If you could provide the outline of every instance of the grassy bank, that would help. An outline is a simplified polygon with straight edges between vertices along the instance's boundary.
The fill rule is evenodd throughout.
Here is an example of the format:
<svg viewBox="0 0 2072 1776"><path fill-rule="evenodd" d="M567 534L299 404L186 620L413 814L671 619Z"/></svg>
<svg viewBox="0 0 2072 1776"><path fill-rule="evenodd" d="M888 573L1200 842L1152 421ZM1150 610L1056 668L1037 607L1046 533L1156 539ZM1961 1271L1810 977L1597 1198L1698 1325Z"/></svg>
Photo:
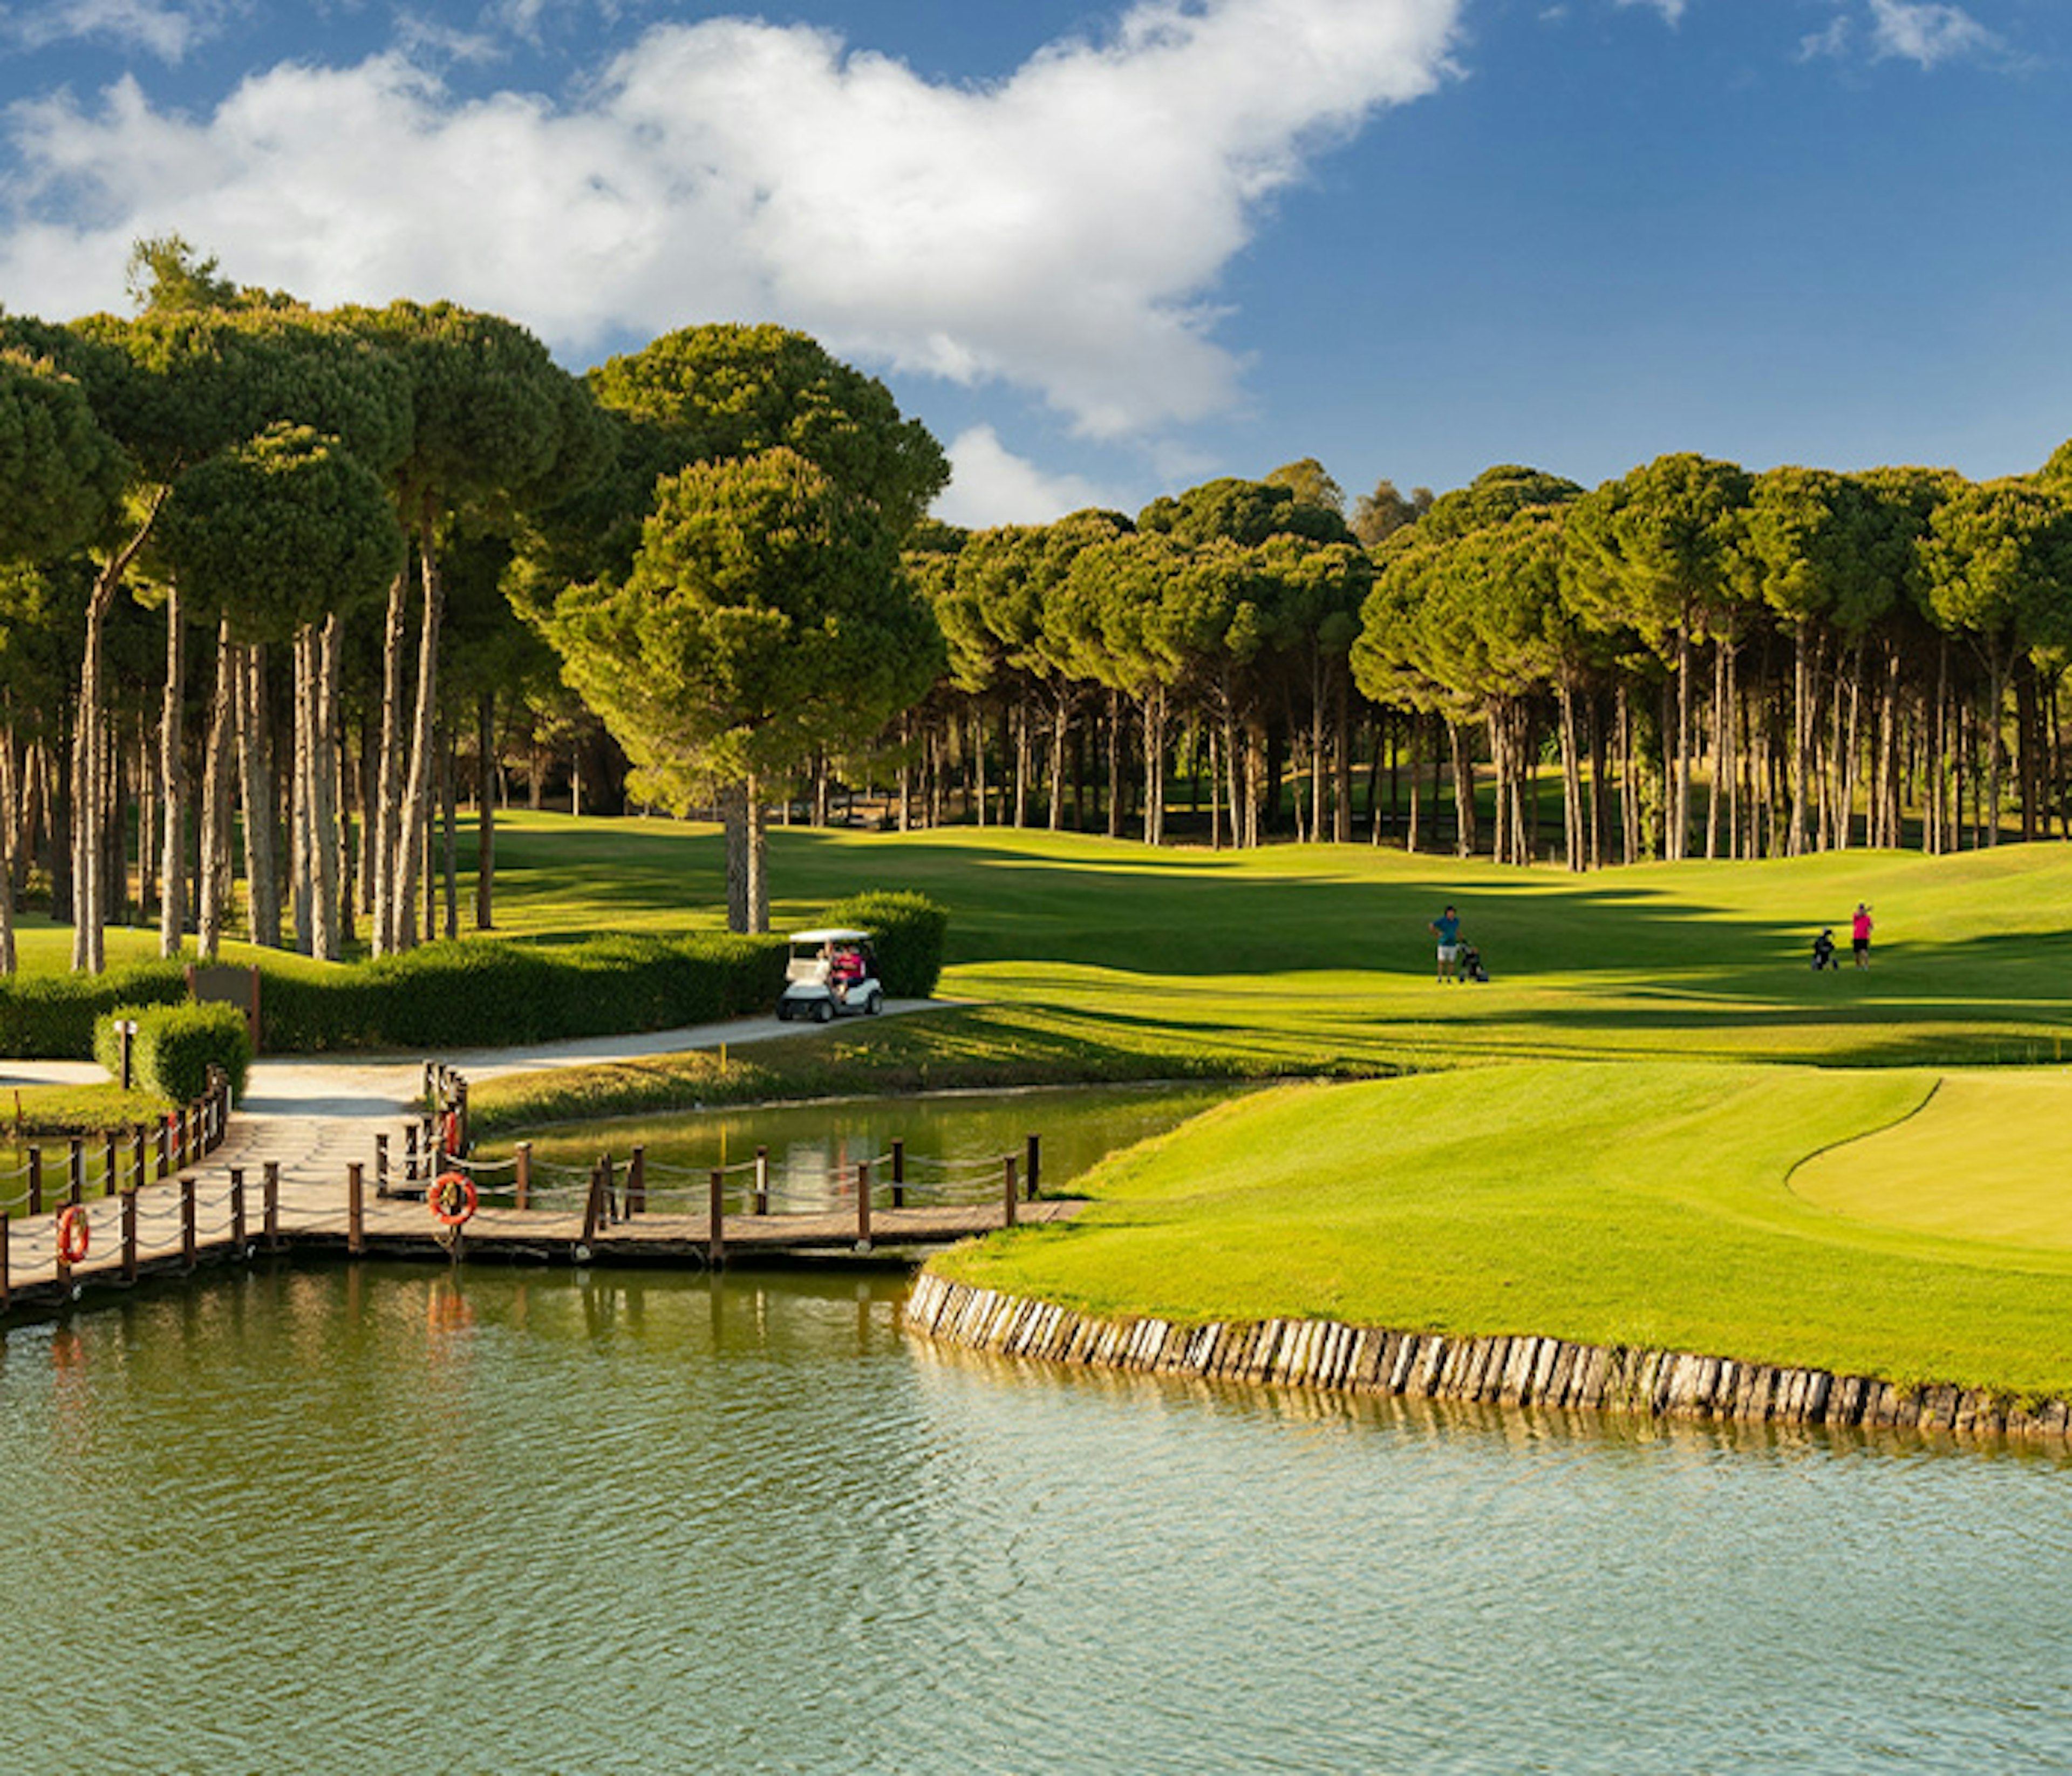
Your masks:
<svg viewBox="0 0 2072 1776"><path fill-rule="evenodd" d="M1845 1212L1800 1186L1817 1166L1860 1182L1875 1174L1938 1083L1933 1074L1635 1063L1621 1065L1535 1064L1346 1087L1293 1087L1233 1104L1098 1169L1087 1184L1095 1205L1075 1223L962 1248L934 1265L957 1281L1038 1297L1097 1314L1150 1314L1189 1322L1309 1316L1460 1336L1531 1333L1588 1342L1686 1350L1907 1381L1935 1379L2029 1396L2072 1393L2072 1215L2061 1205L2042 1229L2027 1184L1973 1168L1977 1230L1963 1234L1919 1225L1918 1190L1859 1190Z"/></svg>

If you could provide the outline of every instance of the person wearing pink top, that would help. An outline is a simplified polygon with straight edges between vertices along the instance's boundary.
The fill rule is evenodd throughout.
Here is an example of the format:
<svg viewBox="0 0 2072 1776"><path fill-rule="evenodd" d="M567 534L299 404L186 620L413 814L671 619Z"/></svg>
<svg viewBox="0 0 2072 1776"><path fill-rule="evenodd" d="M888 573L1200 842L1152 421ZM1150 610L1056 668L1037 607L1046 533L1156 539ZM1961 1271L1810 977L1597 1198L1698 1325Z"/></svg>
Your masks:
<svg viewBox="0 0 2072 1776"><path fill-rule="evenodd" d="M1852 949L1856 964L1860 970L1868 967L1872 932L1874 927L1868 904L1860 902L1854 913L1852 923Z"/></svg>

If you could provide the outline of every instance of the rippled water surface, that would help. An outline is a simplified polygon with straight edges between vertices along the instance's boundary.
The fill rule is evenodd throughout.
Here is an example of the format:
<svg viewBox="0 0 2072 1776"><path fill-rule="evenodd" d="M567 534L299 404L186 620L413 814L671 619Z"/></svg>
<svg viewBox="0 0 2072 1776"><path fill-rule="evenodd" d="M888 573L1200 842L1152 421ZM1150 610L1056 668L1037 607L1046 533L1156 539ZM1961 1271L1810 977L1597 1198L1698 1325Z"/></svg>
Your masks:
<svg viewBox="0 0 2072 1776"><path fill-rule="evenodd" d="M1809 1437L1734 1437L1077 1375L948 1356L905 1340L887 1281L658 1275L366 1268L233 1276L6 1334L0 1351L0 1588L14 1668L4 1766L11 1772L1256 1771L2032 1771L2072 1769L2072 1471L2058 1460Z"/></svg>

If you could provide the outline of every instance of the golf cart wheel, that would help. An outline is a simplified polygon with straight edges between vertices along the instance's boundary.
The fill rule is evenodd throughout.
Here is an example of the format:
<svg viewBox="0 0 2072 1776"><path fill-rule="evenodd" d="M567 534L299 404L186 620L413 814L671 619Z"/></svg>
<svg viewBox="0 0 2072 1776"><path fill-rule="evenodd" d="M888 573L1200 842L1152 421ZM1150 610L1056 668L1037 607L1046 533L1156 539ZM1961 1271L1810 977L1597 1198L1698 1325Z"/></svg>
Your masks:
<svg viewBox="0 0 2072 1776"><path fill-rule="evenodd" d="M831 1021L834 1014L834 1007L831 1000L822 999L814 1002L813 1018L816 1022L824 1024Z"/></svg>
<svg viewBox="0 0 2072 1776"><path fill-rule="evenodd" d="M866 998L864 1007L866 1014L875 1017L880 1013L882 1007L882 996L874 990Z"/></svg>

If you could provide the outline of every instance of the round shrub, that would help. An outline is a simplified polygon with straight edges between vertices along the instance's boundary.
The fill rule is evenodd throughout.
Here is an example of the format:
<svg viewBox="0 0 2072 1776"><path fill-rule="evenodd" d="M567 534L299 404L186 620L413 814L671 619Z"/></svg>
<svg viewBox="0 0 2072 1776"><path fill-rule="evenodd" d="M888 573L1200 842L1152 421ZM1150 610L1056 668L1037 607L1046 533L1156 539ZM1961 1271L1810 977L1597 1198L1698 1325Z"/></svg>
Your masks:
<svg viewBox="0 0 2072 1776"><path fill-rule="evenodd" d="M858 928L872 931L879 978L889 997L925 998L932 994L942 968L948 915L945 908L920 894L902 890L868 890L850 896L828 909L823 922L828 926Z"/></svg>
<svg viewBox="0 0 2072 1776"><path fill-rule="evenodd" d="M212 1003L117 1006L97 1021L93 1032L94 1057L114 1078L120 1079L121 1036L116 1026L119 1021L134 1019L138 1026L132 1048L132 1084L177 1104L191 1104L206 1092L209 1067L220 1066L228 1076L233 1093L243 1092L251 1060L249 1030L244 1013L233 1005Z"/></svg>

